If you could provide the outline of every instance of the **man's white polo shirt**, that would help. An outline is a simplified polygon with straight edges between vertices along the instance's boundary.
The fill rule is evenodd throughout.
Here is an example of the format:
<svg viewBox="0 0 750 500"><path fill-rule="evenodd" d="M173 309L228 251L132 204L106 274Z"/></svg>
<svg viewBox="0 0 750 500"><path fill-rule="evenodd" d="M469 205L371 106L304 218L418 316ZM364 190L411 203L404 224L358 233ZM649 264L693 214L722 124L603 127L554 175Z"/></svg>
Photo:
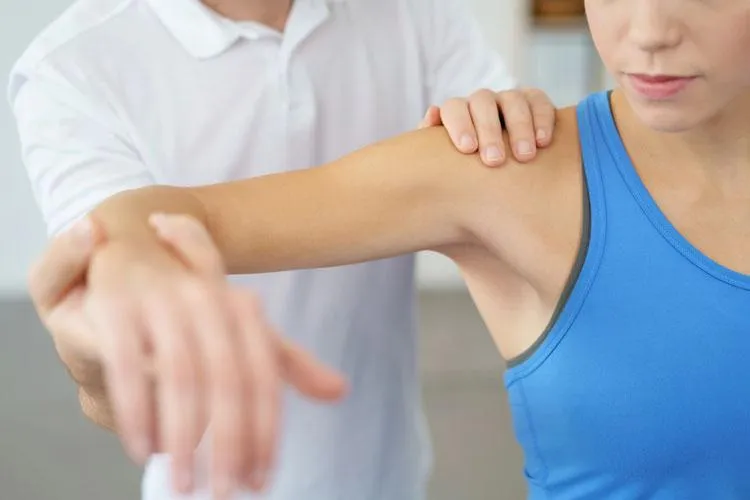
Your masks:
<svg viewBox="0 0 750 500"><path fill-rule="evenodd" d="M486 46L464 0L296 0L284 34L255 23L236 23L220 17L195 0L82 0L70 8L33 42L12 72L8 96L17 118L24 160L38 202L51 234L59 232L115 192L150 184L199 185L309 167L338 158L360 146L415 128L428 105L484 87L507 88L513 84L497 55ZM429 443L423 430L416 357L413 257L404 257L353 266L236 278L261 293L271 319L286 334L347 375L352 390L345 402L334 406L317 405L292 394L287 395L279 465L268 500L411 500L422 498L430 460ZM167 458L158 455L149 462L142 490L146 500L170 500ZM208 499L205 490L192 498Z"/></svg>

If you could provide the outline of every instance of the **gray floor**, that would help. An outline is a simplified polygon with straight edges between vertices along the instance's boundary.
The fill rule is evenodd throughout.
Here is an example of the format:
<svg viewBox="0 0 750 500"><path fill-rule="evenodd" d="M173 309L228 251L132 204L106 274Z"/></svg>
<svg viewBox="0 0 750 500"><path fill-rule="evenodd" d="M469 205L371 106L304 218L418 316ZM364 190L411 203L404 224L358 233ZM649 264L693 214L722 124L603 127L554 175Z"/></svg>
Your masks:
<svg viewBox="0 0 750 500"><path fill-rule="evenodd" d="M23 301L0 302L0 458L0 497L4 500L132 500L138 497L139 472L124 458L115 439L85 422L78 412L74 390L56 359L53 348L29 304ZM424 293L421 300L422 318L422 358L426 405L435 447L436 460L430 500L512 500L524 498L521 454L512 436L502 382L502 364L467 296L457 293Z"/></svg>

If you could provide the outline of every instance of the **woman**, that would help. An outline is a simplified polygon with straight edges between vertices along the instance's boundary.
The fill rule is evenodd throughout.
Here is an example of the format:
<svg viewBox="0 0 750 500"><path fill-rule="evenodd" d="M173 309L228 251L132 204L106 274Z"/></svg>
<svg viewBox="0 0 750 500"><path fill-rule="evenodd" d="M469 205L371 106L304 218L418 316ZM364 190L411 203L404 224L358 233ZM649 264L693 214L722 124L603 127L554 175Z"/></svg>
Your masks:
<svg viewBox="0 0 750 500"><path fill-rule="evenodd" d="M126 416L129 403L147 393L142 377L134 377L144 349L154 349L158 380L164 387L178 379L189 388L201 387L200 377L222 378L228 391L251 388L253 402L278 381L258 368L246 375L243 347L232 350L230 340L209 348L204 335L231 340L236 326L213 298L228 286L204 277L222 273L206 235L156 212L188 214L205 225L231 274L347 264L421 250L439 251L457 262L500 353L509 363L506 379L517 437L524 450L531 498L569 499L694 498L750 498L750 362L750 59L750 4L745 0L588 0L586 14L601 57L620 85L616 92L592 95L576 107L559 112L555 142L532 163L493 170L466 167L467 158L454 151L443 130L424 130L386 141L318 169L201 188L139 190L104 203L95 214L111 240L95 256L88 275L89 312L103 340L102 352L116 409ZM211 393L214 437L245 409ZM194 392L182 390L172 402L189 416L198 405ZM189 252L168 252L150 231L148 218L164 239L191 248ZM261 403L257 426L268 425L268 408ZM194 268L204 269L199 286ZM124 417L125 429L138 427Z"/></svg>

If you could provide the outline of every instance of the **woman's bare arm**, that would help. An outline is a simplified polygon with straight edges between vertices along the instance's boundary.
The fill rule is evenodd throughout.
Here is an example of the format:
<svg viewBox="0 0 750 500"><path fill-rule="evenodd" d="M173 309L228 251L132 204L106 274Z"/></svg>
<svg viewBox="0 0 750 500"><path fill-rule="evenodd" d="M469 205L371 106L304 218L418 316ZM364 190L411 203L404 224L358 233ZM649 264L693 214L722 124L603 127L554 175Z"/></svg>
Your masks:
<svg viewBox="0 0 750 500"><path fill-rule="evenodd" d="M318 168L196 188L151 187L123 193L103 203L93 214L103 225L111 243L127 242L143 249L161 249L148 223L149 215L156 212L183 213L194 217L207 227L225 259L228 271L232 274L275 271L282 269L332 266L382 258L456 243L467 237L467 228L488 171L472 164L481 160L456 152L444 128L433 128L409 133L373 145Z"/></svg>
<svg viewBox="0 0 750 500"><path fill-rule="evenodd" d="M499 170L482 168L478 159L456 153L444 129L427 129L387 140L315 169L199 188L150 187L121 194L105 202L94 212L109 239L95 254L87 271L85 312L98 341L97 351L107 374L107 388L117 420L117 430L135 457L144 457L153 446L156 424L167 443L164 449L175 457L176 471L188 466L197 426L206 408L211 412L214 437L213 459L215 469L235 473L246 460L236 449L260 450L258 460L248 470L266 470L271 462L279 411L278 388L283 384L306 387L314 380L314 397L325 400L340 396L344 381L301 353L292 359L283 340L267 322L258 303L248 292L225 281L220 256L232 273L340 265L433 248L449 254L448 246L477 239L502 260L527 262L534 246L539 247L538 230L560 224L550 213L560 213L559 196L575 200L540 159L524 166L511 162ZM217 254L201 230L204 248L187 258L162 243L148 221L157 212L188 214L207 227L222 256ZM260 422L238 447L237 438L249 421ZM205 409L196 396L203 392L212 395ZM551 149L545 156L555 162L561 155Z"/></svg>

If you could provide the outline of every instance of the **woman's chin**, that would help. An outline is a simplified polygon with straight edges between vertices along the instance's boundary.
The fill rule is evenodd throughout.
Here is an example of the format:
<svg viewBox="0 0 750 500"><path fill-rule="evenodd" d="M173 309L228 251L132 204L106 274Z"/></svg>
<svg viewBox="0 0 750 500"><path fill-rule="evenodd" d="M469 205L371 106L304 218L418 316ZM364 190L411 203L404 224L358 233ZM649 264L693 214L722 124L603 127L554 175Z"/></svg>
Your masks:
<svg viewBox="0 0 750 500"><path fill-rule="evenodd" d="M704 118L700 112L692 107L673 103L667 103L635 102L631 101L631 106L634 113L645 126L655 131L665 133L677 133L686 132L700 125Z"/></svg>

